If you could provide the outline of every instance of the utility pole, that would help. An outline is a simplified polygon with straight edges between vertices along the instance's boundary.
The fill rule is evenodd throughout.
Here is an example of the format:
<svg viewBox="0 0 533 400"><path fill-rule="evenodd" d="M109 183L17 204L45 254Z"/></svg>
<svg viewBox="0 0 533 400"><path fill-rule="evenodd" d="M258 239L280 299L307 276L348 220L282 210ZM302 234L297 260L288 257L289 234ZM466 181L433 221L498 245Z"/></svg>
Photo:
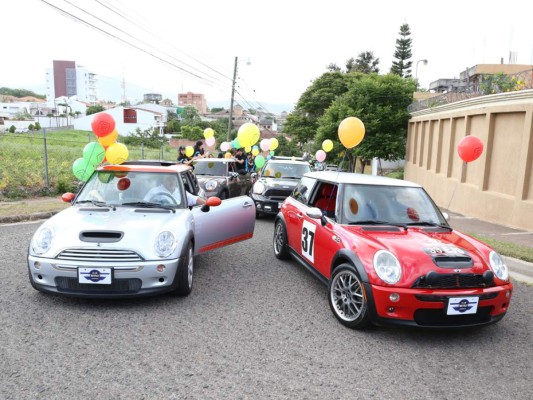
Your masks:
<svg viewBox="0 0 533 400"><path fill-rule="evenodd" d="M229 142L232 125L232 120L233 108L234 98L235 86L237 71L238 57L235 57L234 71L232 85L231 99L230 103L229 116L227 138L228 143Z"/></svg>

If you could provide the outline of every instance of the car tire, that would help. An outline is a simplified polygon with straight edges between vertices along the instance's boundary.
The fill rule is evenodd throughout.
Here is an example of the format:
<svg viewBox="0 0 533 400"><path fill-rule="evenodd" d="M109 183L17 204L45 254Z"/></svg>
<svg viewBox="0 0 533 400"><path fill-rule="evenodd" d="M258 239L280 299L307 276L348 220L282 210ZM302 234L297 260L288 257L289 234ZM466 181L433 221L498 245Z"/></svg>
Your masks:
<svg viewBox="0 0 533 400"><path fill-rule="evenodd" d="M175 291L178 296L186 296L190 294L192 290L193 283L194 265L194 256L193 245L191 241L189 241L185 253L179 266L176 274L177 284L176 291Z"/></svg>
<svg viewBox="0 0 533 400"><path fill-rule="evenodd" d="M274 229L273 242L273 248L275 257L282 260L285 260L290 258L287 239L287 235L286 228L284 223L281 219L276 221Z"/></svg>
<svg viewBox="0 0 533 400"><path fill-rule="evenodd" d="M328 296L330 307L337 320L347 327L353 329L363 329L369 325L370 319L368 305L364 286L355 268L348 264L341 264L334 269L328 285Z"/></svg>

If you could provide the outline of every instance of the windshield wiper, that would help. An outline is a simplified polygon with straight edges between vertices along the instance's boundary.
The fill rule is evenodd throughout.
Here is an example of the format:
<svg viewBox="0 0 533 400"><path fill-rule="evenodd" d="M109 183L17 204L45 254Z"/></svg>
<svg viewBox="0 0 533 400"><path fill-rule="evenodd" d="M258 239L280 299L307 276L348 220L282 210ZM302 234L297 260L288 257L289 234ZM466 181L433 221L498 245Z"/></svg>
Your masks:
<svg viewBox="0 0 533 400"><path fill-rule="evenodd" d="M80 201L76 201L76 204L82 204L89 203L98 207L104 207L113 208L114 211L114 206L108 204L102 201L92 200L82 200Z"/></svg>
<svg viewBox="0 0 533 400"><path fill-rule="evenodd" d="M436 227L452 231L454 229L449 226L436 223L428 221L419 221L417 222L412 222L405 224L408 226L417 226L415 225L429 226Z"/></svg>
<svg viewBox="0 0 533 400"><path fill-rule="evenodd" d="M358 221L350 222L349 225L387 225L399 227L406 229L407 229L407 225L406 224L387 222L389 221L371 220L360 220L362 221Z"/></svg>
<svg viewBox="0 0 533 400"><path fill-rule="evenodd" d="M158 203L139 201L141 202L132 202L122 203L122 206L129 206L147 208L160 208L172 211L174 213L176 212L175 207L176 206L169 205L165 205Z"/></svg>

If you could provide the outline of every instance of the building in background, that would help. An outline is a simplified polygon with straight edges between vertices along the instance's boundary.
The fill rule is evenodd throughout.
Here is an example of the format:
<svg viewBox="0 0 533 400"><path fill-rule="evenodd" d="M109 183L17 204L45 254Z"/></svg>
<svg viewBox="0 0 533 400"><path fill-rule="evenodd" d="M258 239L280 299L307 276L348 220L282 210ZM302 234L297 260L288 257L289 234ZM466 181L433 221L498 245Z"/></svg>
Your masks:
<svg viewBox="0 0 533 400"><path fill-rule="evenodd" d="M46 92L47 104L51 106L58 97L62 97L71 98L75 95L79 101L90 103L95 103L97 99L96 88L96 75L83 66L76 66L75 61L53 60L53 69L46 69Z"/></svg>
<svg viewBox="0 0 533 400"><path fill-rule="evenodd" d="M203 115L207 113L207 103L204 94L198 94L190 92L182 93L178 94L178 106L182 107L187 106L191 106L195 107L199 114Z"/></svg>

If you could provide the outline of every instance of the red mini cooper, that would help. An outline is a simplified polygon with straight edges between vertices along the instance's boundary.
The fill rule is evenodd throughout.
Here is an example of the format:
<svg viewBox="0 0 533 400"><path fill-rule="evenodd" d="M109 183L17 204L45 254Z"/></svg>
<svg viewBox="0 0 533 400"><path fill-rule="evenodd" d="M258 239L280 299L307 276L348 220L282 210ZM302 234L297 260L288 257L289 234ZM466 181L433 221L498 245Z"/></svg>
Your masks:
<svg viewBox="0 0 533 400"><path fill-rule="evenodd" d="M497 322L503 318L509 306L513 287L509 279L508 268L498 253L485 244L450 227L445 217L422 187L408 181L351 173L326 171L305 173L291 196L285 200L275 220L273 247L275 256L280 259L294 258L328 286L329 304L336 318L348 328L363 328L369 324L411 326L438 328L480 326Z"/></svg>

